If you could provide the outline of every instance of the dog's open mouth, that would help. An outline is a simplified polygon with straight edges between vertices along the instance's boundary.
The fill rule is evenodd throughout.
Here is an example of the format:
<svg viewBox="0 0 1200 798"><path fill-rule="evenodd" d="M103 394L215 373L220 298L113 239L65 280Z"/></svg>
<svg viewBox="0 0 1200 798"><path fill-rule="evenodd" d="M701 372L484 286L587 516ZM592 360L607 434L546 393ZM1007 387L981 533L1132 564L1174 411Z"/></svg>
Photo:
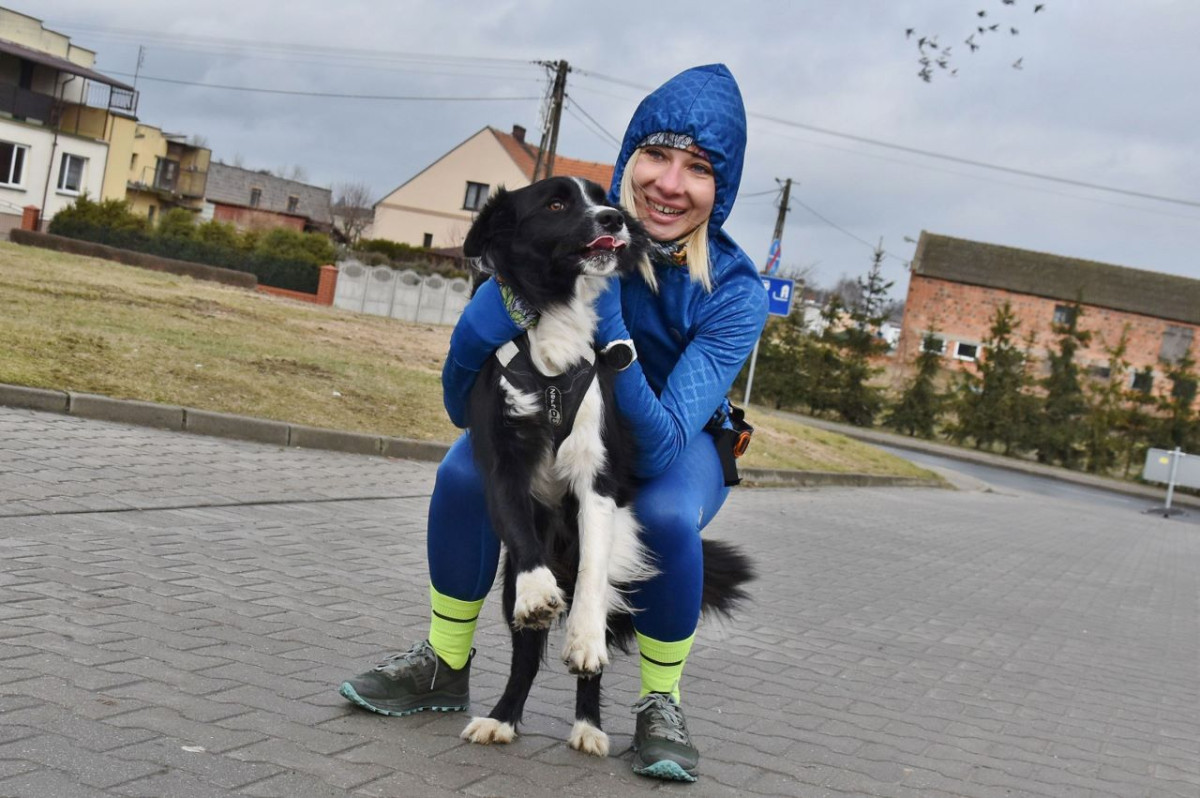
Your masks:
<svg viewBox="0 0 1200 798"><path fill-rule="evenodd" d="M584 246L584 255L592 255L601 252L615 252L626 247L627 243L614 237L605 235L597 238Z"/></svg>

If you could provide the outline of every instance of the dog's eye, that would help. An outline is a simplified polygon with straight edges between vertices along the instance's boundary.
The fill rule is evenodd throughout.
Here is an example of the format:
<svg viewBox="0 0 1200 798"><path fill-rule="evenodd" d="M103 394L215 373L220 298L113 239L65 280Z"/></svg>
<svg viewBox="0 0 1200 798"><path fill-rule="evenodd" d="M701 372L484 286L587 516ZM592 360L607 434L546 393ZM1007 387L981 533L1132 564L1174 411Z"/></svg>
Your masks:
<svg viewBox="0 0 1200 798"><path fill-rule="evenodd" d="M554 199L547 204L547 209L554 212L565 210L566 204L562 200Z"/></svg>

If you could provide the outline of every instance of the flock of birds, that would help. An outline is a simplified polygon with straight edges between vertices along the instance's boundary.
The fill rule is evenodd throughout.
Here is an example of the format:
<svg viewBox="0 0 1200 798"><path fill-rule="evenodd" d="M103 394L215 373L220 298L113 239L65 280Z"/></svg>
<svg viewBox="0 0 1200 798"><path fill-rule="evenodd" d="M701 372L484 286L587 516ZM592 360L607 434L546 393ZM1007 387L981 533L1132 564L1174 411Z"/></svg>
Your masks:
<svg viewBox="0 0 1200 798"><path fill-rule="evenodd" d="M952 77L957 76L958 68L953 65L953 47L940 45L936 35L919 35L915 28L907 28L905 32L906 40L917 36L916 43L919 55L918 62L921 68L917 74L926 83L932 82L936 73L935 68ZM974 53L980 49L983 37L995 34L1018 36L1020 32L1013 24L992 21L986 8L976 11L973 29L964 41L969 53ZM1046 3L1032 3L1032 13L1040 13L1045 9ZM1019 57L1012 65L1012 69L1023 70L1023 57ZM1000 0L1003 6L1015 6L1018 0Z"/></svg>

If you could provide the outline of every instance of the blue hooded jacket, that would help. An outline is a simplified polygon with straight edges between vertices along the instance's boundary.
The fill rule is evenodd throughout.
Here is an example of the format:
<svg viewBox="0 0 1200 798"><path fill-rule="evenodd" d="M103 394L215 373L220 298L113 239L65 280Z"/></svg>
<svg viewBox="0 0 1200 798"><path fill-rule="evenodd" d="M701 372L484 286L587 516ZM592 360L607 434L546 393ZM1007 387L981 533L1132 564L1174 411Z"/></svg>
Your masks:
<svg viewBox="0 0 1200 798"><path fill-rule="evenodd" d="M638 352L638 361L618 375L615 388L618 408L636 436L638 454L634 469L639 478L648 479L663 473L724 403L728 391L758 339L767 316L767 297L754 263L721 228L732 207L740 182L746 138L746 118L740 93L732 74L723 64L691 68L674 77L642 101L629 124L616 165L609 200L619 201L619 187L626 165L640 142L655 132L687 133L707 155L713 168L716 185L714 207L708 226L712 292L691 280L687 268L670 263L654 263L659 289L656 295L639 275L621 280L622 317ZM477 292L454 332L443 376L446 408L455 424L464 427L467 395L479 369L496 348L522 332L509 318L492 280Z"/></svg>

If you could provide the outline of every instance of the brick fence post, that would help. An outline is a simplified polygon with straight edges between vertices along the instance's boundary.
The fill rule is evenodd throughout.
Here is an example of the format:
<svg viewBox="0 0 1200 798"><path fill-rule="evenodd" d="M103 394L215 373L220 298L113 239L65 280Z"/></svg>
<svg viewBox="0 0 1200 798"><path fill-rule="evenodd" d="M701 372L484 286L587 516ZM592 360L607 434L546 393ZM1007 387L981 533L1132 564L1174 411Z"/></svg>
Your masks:
<svg viewBox="0 0 1200 798"><path fill-rule="evenodd" d="M331 306L333 303L338 275L338 270L336 266L327 264L320 267L319 283L317 293L317 303Z"/></svg>
<svg viewBox="0 0 1200 798"><path fill-rule="evenodd" d="M38 231L40 218L40 210L37 206L29 205L23 208L22 219L20 229L34 232Z"/></svg>

